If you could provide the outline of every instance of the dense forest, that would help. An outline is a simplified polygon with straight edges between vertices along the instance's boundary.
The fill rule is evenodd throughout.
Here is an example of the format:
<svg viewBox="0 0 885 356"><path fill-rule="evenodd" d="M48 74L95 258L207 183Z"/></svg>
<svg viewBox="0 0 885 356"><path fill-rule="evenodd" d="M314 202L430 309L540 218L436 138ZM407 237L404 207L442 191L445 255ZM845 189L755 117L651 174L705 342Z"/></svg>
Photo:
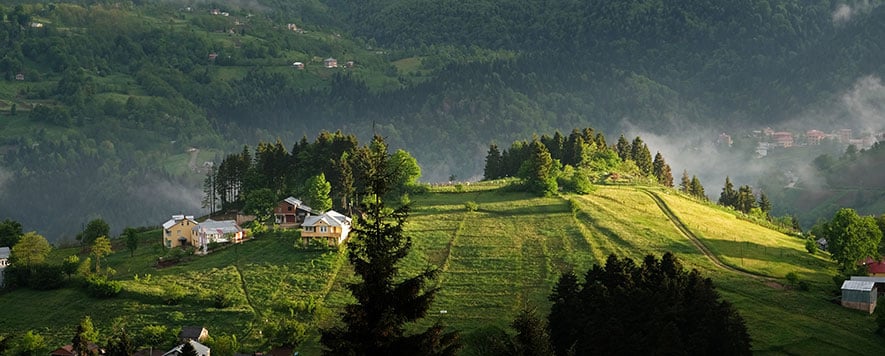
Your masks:
<svg viewBox="0 0 885 356"><path fill-rule="evenodd" d="M125 226L155 224L171 213L200 211L204 160L220 164L224 156L261 141L293 142L324 130L350 132L363 139L379 134L394 148L408 149L419 162L426 181L481 178L488 143L508 144L536 133L590 126L611 136L638 130L677 134L688 140L703 140L691 129L742 130L785 122L809 112L823 112L860 78L883 76L881 34L885 25L885 10L877 2L766 0L757 1L669 3L657 0L602 2L518 0L469 2L412 0L362 1L341 0L257 1L211 6L204 2L84 1L12 1L0 6L0 54L0 216L9 216L57 241L70 239L85 221L101 216L118 232ZM880 130L837 115L820 118L825 126L844 121L858 130ZM325 58L338 58L338 68L323 68ZM296 61L306 64L302 71L292 66Z"/></svg>

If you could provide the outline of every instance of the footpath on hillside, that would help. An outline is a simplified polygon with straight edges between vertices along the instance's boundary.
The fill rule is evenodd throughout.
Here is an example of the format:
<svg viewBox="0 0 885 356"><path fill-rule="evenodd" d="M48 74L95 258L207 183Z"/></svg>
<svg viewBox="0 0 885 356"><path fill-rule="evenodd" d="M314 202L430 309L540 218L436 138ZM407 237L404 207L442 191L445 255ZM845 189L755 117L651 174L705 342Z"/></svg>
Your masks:
<svg viewBox="0 0 885 356"><path fill-rule="evenodd" d="M705 245L699 239L681 220L657 194L645 189L639 189L644 193L651 197L661 210L683 235L711 261L717 266L723 269L757 279L772 280L771 277L735 268L724 263Z"/></svg>

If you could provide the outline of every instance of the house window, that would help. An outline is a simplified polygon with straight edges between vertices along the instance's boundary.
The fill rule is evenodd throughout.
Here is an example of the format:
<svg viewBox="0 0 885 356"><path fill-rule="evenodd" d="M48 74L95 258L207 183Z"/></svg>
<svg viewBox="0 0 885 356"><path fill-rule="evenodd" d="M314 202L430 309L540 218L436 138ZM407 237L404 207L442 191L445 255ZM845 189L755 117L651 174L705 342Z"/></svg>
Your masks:
<svg viewBox="0 0 885 356"><path fill-rule="evenodd" d="M290 212L292 211L292 206L287 206L287 211L291 211Z"/></svg>
<svg viewBox="0 0 885 356"><path fill-rule="evenodd" d="M171 235L172 231L171 233L171 230L167 230L169 229L165 230L165 232L167 236Z"/></svg>
<svg viewBox="0 0 885 356"><path fill-rule="evenodd" d="M321 226L320 228L320 232L324 232L322 233L328 232L328 227L326 226Z"/></svg>

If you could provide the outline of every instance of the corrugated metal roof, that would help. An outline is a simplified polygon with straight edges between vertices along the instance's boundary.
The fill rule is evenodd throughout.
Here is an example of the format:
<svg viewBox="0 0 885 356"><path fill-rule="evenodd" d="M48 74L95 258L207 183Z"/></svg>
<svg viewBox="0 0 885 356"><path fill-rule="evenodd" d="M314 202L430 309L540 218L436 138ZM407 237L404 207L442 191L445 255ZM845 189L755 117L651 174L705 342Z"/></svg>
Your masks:
<svg viewBox="0 0 885 356"><path fill-rule="evenodd" d="M870 281L849 280L845 280L841 288L843 290L867 291L872 290L876 282Z"/></svg>
<svg viewBox="0 0 885 356"><path fill-rule="evenodd" d="M865 281L877 283L885 283L885 277L879 277L859 276L851 276L850 280L855 281Z"/></svg>

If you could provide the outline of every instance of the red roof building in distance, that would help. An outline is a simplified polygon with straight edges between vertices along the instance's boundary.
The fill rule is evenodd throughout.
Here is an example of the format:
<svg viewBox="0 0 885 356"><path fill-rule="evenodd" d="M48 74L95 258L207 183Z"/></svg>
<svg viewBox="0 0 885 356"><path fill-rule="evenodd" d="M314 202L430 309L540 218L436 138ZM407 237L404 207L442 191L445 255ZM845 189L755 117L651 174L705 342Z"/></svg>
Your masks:
<svg viewBox="0 0 885 356"><path fill-rule="evenodd" d="M819 145L821 142L826 136L824 132L817 130L812 129L814 130L809 130L806 132L806 136L807 144L812 145Z"/></svg>
<svg viewBox="0 0 885 356"><path fill-rule="evenodd" d="M867 258L864 264L866 265L869 276L877 277L881 277L885 276L885 261L875 261L870 258Z"/></svg>
<svg viewBox="0 0 885 356"><path fill-rule="evenodd" d="M779 147L788 148L793 146L793 137L792 133L784 131L774 132L772 135L773 142Z"/></svg>

